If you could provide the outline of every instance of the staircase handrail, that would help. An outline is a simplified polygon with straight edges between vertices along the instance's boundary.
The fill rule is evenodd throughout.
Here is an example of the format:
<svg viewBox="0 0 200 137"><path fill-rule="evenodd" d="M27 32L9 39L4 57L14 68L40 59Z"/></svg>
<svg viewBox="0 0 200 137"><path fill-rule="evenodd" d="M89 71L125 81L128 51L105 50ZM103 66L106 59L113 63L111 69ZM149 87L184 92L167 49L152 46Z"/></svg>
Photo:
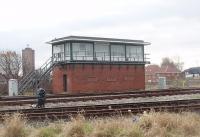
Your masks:
<svg viewBox="0 0 200 137"><path fill-rule="evenodd" d="M19 92L23 92L25 88L26 90L28 87L27 88L28 83L32 82L33 79L31 79L35 74L35 78L38 71L39 73L39 75L42 75L37 78L38 79L42 79L40 78L48 72L45 71L49 71L53 65L54 64L53 61L53 57L51 57L38 69L30 72L19 81L19 88L18 86Z"/></svg>
<svg viewBox="0 0 200 137"><path fill-rule="evenodd" d="M28 79L35 73L35 69L34 71L32 71L29 73L19 81L19 87L21 87L27 80Z"/></svg>

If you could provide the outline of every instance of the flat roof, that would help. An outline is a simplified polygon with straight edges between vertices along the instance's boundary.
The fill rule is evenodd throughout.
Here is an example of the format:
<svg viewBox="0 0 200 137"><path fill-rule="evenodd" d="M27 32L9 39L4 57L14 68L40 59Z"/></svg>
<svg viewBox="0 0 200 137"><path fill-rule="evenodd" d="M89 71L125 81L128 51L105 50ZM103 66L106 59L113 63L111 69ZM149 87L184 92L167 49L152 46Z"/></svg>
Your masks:
<svg viewBox="0 0 200 137"><path fill-rule="evenodd" d="M118 43L133 44L148 45L152 44L148 42L144 42L143 40L138 40L126 39L110 38L95 37L79 36L66 36L68 37L57 38L52 40L46 43L51 44L67 41L85 41L100 42L109 42Z"/></svg>

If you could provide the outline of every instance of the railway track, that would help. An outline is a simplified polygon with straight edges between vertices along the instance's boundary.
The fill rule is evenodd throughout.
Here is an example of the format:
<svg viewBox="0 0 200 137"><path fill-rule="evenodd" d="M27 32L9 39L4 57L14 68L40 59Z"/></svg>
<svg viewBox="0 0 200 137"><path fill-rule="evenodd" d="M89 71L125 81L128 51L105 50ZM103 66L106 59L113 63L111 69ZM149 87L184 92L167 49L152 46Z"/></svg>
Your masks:
<svg viewBox="0 0 200 137"><path fill-rule="evenodd" d="M50 108L36 109L20 109L8 110L0 111L1 120L5 114L12 114L17 112L21 113L31 120L38 119L36 120L53 119L70 118L71 116L75 116L80 113L85 116L87 117L104 116L120 114L126 114L131 113L135 114L137 113L141 113L145 111L149 111L152 109L155 111L171 111L175 112L184 111L199 111L200 109L200 99L193 99L189 100L183 100L163 101L148 102L132 103L113 104L99 105L91 105L83 106L63 107Z"/></svg>
<svg viewBox="0 0 200 137"><path fill-rule="evenodd" d="M162 96L176 95L193 94L200 94L200 89L198 88L193 88L191 89L168 89L164 90L148 91L141 91L123 92L110 93L92 94L88 94L70 95L66 94L58 95L48 95L46 99L46 103L54 103L75 101L79 101L98 100L104 100L108 99L110 100L114 99L131 98L145 97ZM27 97L21 96L23 97L1 97L0 100L0 106L9 106L16 105L35 104L36 102L36 97L32 96Z"/></svg>

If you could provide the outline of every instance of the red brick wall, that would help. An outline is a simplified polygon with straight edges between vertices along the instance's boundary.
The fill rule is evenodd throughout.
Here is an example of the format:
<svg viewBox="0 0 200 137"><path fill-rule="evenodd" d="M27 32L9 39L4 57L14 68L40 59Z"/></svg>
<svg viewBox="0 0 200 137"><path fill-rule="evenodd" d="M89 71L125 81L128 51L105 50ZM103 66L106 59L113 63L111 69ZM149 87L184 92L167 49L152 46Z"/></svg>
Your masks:
<svg viewBox="0 0 200 137"><path fill-rule="evenodd" d="M56 66L53 71L53 78L52 85L54 93L60 93L64 91L63 86L63 75L66 74L67 76L67 92L71 93L88 92L105 92L120 91L131 90L140 89L144 89L145 87L145 78L144 65L107 65L87 64L65 64L67 65L60 66Z"/></svg>

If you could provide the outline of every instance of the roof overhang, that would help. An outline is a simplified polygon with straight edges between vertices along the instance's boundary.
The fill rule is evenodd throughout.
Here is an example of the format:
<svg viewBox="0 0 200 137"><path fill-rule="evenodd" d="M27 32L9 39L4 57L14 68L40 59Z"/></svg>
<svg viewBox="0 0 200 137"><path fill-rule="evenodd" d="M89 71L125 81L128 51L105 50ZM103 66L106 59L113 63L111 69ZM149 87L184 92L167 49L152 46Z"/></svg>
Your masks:
<svg viewBox="0 0 200 137"><path fill-rule="evenodd" d="M75 36L71 36L67 37L55 39L46 43L51 44L52 44L68 41L85 41L98 42L102 42L117 43L133 44L142 45L149 45L152 43L141 41L143 40L138 40L122 39L106 38L95 37L91 37Z"/></svg>

